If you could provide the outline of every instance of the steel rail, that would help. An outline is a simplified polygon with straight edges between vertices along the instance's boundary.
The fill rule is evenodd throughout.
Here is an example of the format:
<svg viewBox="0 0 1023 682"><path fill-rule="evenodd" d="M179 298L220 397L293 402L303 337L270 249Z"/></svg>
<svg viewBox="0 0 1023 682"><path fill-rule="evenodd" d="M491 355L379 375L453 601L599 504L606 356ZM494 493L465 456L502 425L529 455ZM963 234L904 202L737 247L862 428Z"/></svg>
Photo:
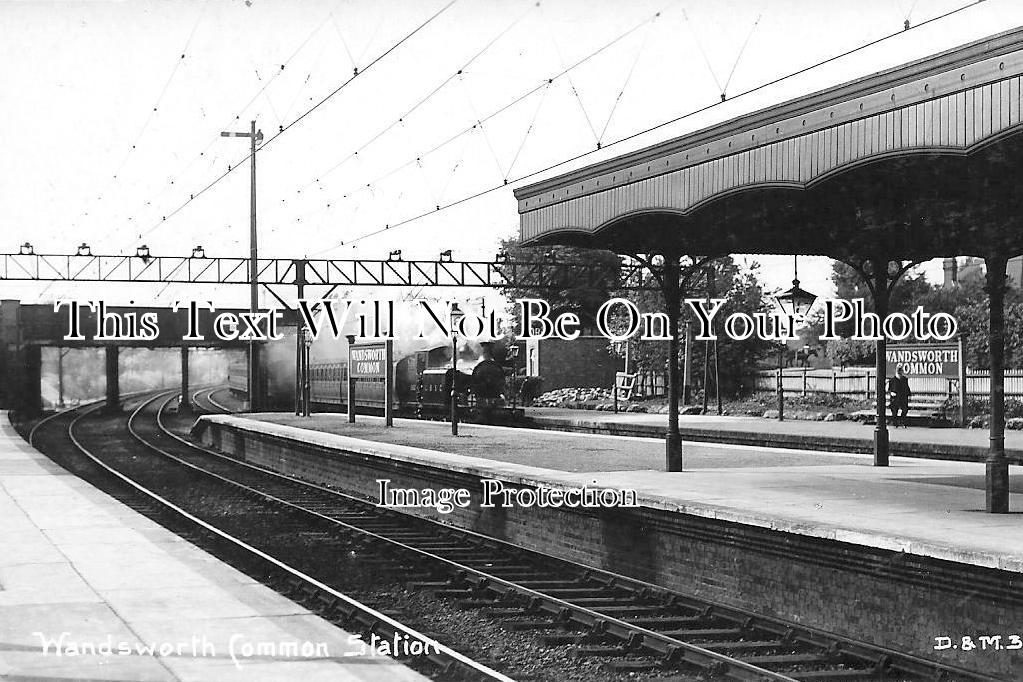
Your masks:
<svg viewBox="0 0 1023 682"><path fill-rule="evenodd" d="M215 388L210 390L207 396L207 401L215 408L221 411L226 414L231 414L235 411L226 406L218 401L213 397L213 393L219 390L223 389Z"/></svg>
<svg viewBox="0 0 1023 682"><path fill-rule="evenodd" d="M481 664L376 610L357 601L236 537L204 521L108 465L85 447L74 432L80 421L103 406L99 404L90 406L88 410L75 417L67 427L67 435L78 450L101 468L132 488L138 493L205 531L225 540L248 556L256 558L328 595L338 602L343 602L350 611L369 619L382 630L403 633L416 640L433 647L446 662L463 667L485 679L501 682L514 682L514 680ZM168 396L168 392L161 392L143 402L128 418L128 427L130 432L132 420L146 407L162 398L167 398L161 410L174 398L179 391L174 391ZM66 411L49 416L47 420L68 413ZM150 449L154 446L146 444Z"/></svg>
<svg viewBox="0 0 1023 682"><path fill-rule="evenodd" d="M198 390L191 394L192 406L199 406L201 411L210 414L215 414L217 412L208 410L201 404L208 403L215 410L220 410L226 413L231 411L213 400L212 393L217 390L220 390L221 386L215 386L211 387L207 386Z"/></svg>
<svg viewBox="0 0 1023 682"><path fill-rule="evenodd" d="M866 665L884 666L888 662L897 670L924 678L944 674L957 676L951 679L967 679L990 682L997 682L998 678L881 646L862 642L836 634L758 614L712 600L690 597L655 584L602 569L592 568L469 530L440 524L435 521L395 509L387 509L387 516L411 518L418 522L435 525L445 534L457 533L483 546L497 547L531 556L538 560L574 566L590 578L607 586L625 590L696 611L712 611L714 616L730 621L745 629L757 629L784 639L834 651L859 660ZM339 491L272 471L200 446L176 434L164 424L161 413L157 417L160 428L168 436L189 448L227 462L236 467L245 468L294 486L307 488L339 498L345 502L361 506L370 505L367 501ZM526 589L513 583L470 567L463 567L486 579L492 579L519 589ZM347 526L342 522L310 510L304 511ZM384 537L354 526L355 530L380 538ZM588 620L579 624L592 627L595 623ZM295 506L283 499L279 502ZM258 491L261 496L274 497ZM458 564L442 558L444 562Z"/></svg>
<svg viewBox="0 0 1023 682"><path fill-rule="evenodd" d="M44 424L52 420L77 410L89 410L89 414L101 408L105 405L105 399L98 399L75 407L57 411L44 417L35 424L30 430L26 438L26 442L31 446L34 447L33 439L38 429ZM120 395L121 402L151 393L151 391L138 391Z"/></svg>
<svg viewBox="0 0 1023 682"><path fill-rule="evenodd" d="M486 572L353 525L243 484L194 464L136 436L143 443L167 457L186 466L276 504L296 510L326 522L360 534L431 562L446 565L453 573L476 577L479 586L498 591L499 586L505 593L514 593L532 605L535 610L542 610L564 622L598 630L627 642L636 649L646 649L663 656L674 663L686 662L736 680L763 682L795 682L795 678L746 663L742 661L624 621L517 584ZM181 443L208 455L224 456L198 447L169 430L162 422L162 408L157 415L157 422L162 432ZM269 473L291 484L297 483L294 479L242 463L261 473ZM364 506L367 502L316 486L310 486L355 501ZM397 514L422 521L418 516ZM239 464L235 459L225 458L235 464Z"/></svg>

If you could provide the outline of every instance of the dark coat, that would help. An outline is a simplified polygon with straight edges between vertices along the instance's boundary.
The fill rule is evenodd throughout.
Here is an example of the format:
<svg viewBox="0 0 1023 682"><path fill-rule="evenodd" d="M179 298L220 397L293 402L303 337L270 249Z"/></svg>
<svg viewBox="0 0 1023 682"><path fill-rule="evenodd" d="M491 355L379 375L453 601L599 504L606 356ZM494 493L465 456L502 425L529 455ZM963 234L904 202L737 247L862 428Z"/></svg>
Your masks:
<svg viewBox="0 0 1023 682"><path fill-rule="evenodd" d="M904 405L908 403L911 392L909 385L908 377L902 377L896 376L889 379L888 387L888 391L892 396L892 402L897 405Z"/></svg>

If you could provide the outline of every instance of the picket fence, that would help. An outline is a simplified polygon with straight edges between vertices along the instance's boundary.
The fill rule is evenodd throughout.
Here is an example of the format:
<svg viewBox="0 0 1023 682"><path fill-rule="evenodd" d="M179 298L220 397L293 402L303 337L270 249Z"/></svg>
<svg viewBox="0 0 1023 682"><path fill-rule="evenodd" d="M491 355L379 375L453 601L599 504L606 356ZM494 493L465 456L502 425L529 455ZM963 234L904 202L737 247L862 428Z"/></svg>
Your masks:
<svg viewBox="0 0 1023 682"><path fill-rule="evenodd" d="M786 392L806 394L813 393L830 393L871 398L876 385L874 368L849 368L845 370L796 368L786 368L783 373L783 387ZM914 395L946 396L957 392L957 380L944 377L910 377L910 387ZM968 395L987 397L990 389L989 373L984 370L967 370L966 389ZM1005 396L1010 397L1023 397L1023 370L1006 370L1005 375ZM760 370L755 377L755 389L765 391L776 391L778 370Z"/></svg>

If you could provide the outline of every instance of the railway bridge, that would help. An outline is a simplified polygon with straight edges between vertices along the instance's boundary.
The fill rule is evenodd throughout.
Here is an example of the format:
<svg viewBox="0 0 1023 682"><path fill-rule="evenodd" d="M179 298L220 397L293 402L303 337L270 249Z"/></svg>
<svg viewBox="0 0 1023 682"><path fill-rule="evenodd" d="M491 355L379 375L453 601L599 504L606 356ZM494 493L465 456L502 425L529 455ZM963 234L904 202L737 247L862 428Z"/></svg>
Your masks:
<svg viewBox="0 0 1023 682"><path fill-rule="evenodd" d="M2 300L0 304L0 371L7 379L0 387L0 409L19 408L31 414L42 411L41 385L42 351L44 347L71 348L103 347L105 352L106 404L109 409L117 409L120 403L119 386L119 349L123 347L156 348L180 348L182 385L181 404L187 406L189 401L188 362L190 348L244 348L249 344L241 340L224 340L218 337L213 327L216 318L213 312L197 307L191 326L187 307L177 311L170 308L144 307L110 307L105 309L105 335L97 319L98 311L84 305L79 312L76 331L70 327L71 313L66 305L57 310L51 305L25 305L15 300ZM130 335L128 325L138 326L144 315L159 332L151 338L122 338ZM216 315L226 314L238 316L243 310L217 309Z"/></svg>
<svg viewBox="0 0 1023 682"><path fill-rule="evenodd" d="M0 281L38 281L155 284L241 285L261 287L273 297L281 325L295 328L295 368L302 368L304 339L297 306L288 299L302 299L313 289L324 299L339 287L423 288L428 287L496 288L505 286L542 291L561 286L562 281L606 283L607 269L588 262L521 261L509 259L500 254L492 261L459 261L446 254L435 260L405 260L395 251L386 260L257 258L253 268L247 258L206 256L200 246L189 256L156 255L141 247L136 255L94 254L85 244L72 254L37 254L31 244L25 243L17 253L0 253ZM263 343L239 339L225 341L218 338L214 328L216 318L226 314L239 318L239 329L250 311L218 308L215 313L199 307L193 325L201 339L185 339L189 329L188 309L108 307L108 316L138 324L144 315L152 315L160 332L157 338L128 340L96 338L96 311L84 305L80 311L82 339L67 339L70 310L66 307L55 313L51 305L24 305L9 299L0 308L0 367L13 379L0 388L0 408L17 406L32 413L41 408L39 381L42 346L77 347L104 346L107 356L107 402L111 408L117 405L117 348L126 345L150 348L182 347L183 405L187 405L187 347L244 348L250 353L251 406L256 409L265 404L266 378L259 349ZM643 264L625 257L621 263L618 288L641 289L650 286L637 276ZM296 405L301 383L296 376ZM265 330L265 318L257 323ZM265 309L251 314L266 315Z"/></svg>

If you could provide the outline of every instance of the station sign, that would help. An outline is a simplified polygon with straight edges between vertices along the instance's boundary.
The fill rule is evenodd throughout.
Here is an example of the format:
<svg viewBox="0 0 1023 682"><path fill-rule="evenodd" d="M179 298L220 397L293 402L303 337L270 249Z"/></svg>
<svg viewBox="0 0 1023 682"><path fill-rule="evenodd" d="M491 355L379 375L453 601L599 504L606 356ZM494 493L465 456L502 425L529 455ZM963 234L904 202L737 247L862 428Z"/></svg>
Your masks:
<svg viewBox="0 0 1023 682"><path fill-rule="evenodd" d="M387 375L387 351L384 343L372 343L368 344L354 344L350 350L350 374L352 378L365 379L384 379Z"/></svg>
<svg viewBox="0 0 1023 682"><path fill-rule="evenodd" d="M906 375L912 377L943 377L956 378L960 377L961 357L961 349L959 343L920 343L916 344L887 344L886 349L886 374L892 377L900 366Z"/></svg>
<svg viewBox="0 0 1023 682"><path fill-rule="evenodd" d="M357 384L374 394L374 399L383 398L385 425L389 427L393 425L394 385L393 340L388 340L382 343L349 343L347 394L348 418L349 423L356 423L356 404Z"/></svg>

